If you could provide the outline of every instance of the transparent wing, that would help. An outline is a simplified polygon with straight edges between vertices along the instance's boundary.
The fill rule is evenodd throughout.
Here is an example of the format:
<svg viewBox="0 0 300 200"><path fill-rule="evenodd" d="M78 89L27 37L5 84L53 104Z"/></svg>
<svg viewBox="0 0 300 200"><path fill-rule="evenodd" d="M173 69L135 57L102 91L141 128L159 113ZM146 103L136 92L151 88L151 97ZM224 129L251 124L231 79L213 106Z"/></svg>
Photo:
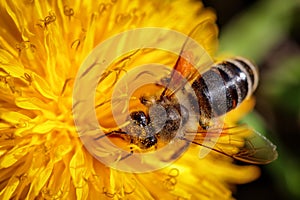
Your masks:
<svg viewBox="0 0 300 200"><path fill-rule="evenodd" d="M213 63L213 59L209 56L210 52L214 50L216 45L211 45L214 47L202 47L207 43L213 43L207 40L215 40L212 35L217 35L215 34L210 34L210 30L214 29L215 25L211 20L206 20L196 25L189 34L183 45L179 55L169 77L167 86L161 94L161 98L164 96L170 96L172 95L186 84L189 82L191 82L202 73L209 69Z"/></svg>
<svg viewBox="0 0 300 200"><path fill-rule="evenodd" d="M238 125L240 126L231 127L220 130L210 130L210 132L197 132L193 141L190 142L212 150L241 161L254 164L266 164L271 162L275 160L278 155L276 150L276 146L264 136L252 129L245 125ZM220 135L218 131L223 131ZM189 134L194 134L192 133L186 133Z"/></svg>

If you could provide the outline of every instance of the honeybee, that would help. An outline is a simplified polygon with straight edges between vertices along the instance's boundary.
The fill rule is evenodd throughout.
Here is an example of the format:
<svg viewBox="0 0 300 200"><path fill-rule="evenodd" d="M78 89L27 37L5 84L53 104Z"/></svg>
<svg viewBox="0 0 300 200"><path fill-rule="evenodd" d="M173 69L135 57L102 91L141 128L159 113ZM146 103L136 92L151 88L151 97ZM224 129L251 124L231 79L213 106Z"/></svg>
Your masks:
<svg viewBox="0 0 300 200"><path fill-rule="evenodd" d="M242 57L237 57L229 58L214 64L205 72L200 75L191 62L193 55L189 50L189 46L186 41L183 45L179 56L169 76L160 81L167 86L156 94L150 95L142 95L138 100L147 108L147 112L140 110L136 110L130 113L127 125L120 129L108 132L105 136L119 136L142 150L155 149L160 141L167 143L176 140L180 140L195 144L212 150L241 161L257 164L265 164L271 162L277 158L276 146L272 144L269 140L257 132L245 125L239 125L232 127L218 128L214 128L212 124L214 120L220 118L225 114L239 106L243 101L251 96L257 87L258 83L258 73L255 65L248 60ZM190 112L178 99L176 94L181 92L184 97L189 100L189 104L195 112ZM194 38L203 31L203 24L199 24L190 32L189 37ZM189 131L188 128L190 122L199 124L197 130ZM216 141L213 146L207 145L203 142L208 135L210 141ZM190 82L194 95L185 90L185 85ZM195 115L198 115L197 122L193 119ZM104 136L94 138L98 140ZM194 135L191 140L189 135ZM170 91L171 84L173 87Z"/></svg>

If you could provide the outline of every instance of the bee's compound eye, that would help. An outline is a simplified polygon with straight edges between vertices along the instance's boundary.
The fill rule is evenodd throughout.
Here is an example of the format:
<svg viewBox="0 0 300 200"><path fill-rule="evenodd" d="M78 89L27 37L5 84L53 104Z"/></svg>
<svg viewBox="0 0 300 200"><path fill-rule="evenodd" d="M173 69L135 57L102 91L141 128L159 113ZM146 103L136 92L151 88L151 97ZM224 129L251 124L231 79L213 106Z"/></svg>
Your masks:
<svg viewBox="0 0 300 200"><path fill-rule="evenodd" d="M156 143L157 145L157 138L155 136L151 136L146 138L142 141L142 143L144 147L145 149L146 147L146 149L151 147L155 145Z"/></svg>
<svg viewBox="0 0 300 200"><path fill-rule="evenodd" d="M135 111L130 114L131 119L137 122L138 124L139 125L144 127L147 126L148 119L147 118L147 117L143 111Z"/></svg>

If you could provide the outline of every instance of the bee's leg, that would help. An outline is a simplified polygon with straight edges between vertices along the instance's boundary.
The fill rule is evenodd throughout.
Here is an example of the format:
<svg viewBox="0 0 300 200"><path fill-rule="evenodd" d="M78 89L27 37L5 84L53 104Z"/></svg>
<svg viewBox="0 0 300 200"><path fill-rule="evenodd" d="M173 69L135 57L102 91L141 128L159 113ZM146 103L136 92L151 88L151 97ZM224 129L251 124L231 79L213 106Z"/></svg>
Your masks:
<svg viewBox="0 0 300 200"><path fill-rule="evenodd" d="M118 130L114 130L116 131L112 131L108 133L107 133L104 135L102 135L98 137L94 138L94 140L98 140L103 138L104 137L111 135L114 135L127 134L126 132Z"/></svg>
<svg viewBox="0 0 300 200"><path fill-rule="evenodd" d="M158 142L156 142L154 145L155 152L158 148ZM158 141L159 141L158 136L157 134L155 137L157 141Z"/></svg>
<svg viewBox="0 0 300 200"><path fill-rule="evenodd" d="M201 116L200 116L199 120L199 124L203 130L208 130L208 129L210 126L210 120L208 118Z"/></svg>
<svg viewBox="0 0 300 200"><path fill-rule="evenodd" d="M125 156L120 159L120 161L124 160L133 155L133 151L132 151Z"/></svg>
<svg viewBox="0 0 300 200"><path fill-rule="evenodd" d="M133 155L134 151L133 152L133 148L134 147L130 146L130 153L129 153L125 156L120 159L121 160L119 161L124 160L129 157ZM132 138L130 140L130 144L134 144L132 143L134 142Z"/></svg>
<svg viewBox="0 0 300 200"><path fill-rule="evenodd" d="M130 153L133 154L134 152L133 153L133 148L134 147L130 146ZM130 144L133 144L134 140L133 142L133 138L130 139Z"/></svg>
<svg viewBox="0 0 300 200"><path fill-rule="evenodd" d="M173 160L179 158L182 154L188 147L191 142L192 141L190 141L187 139L183 137L179 137L179 139L183 140L185 142L184 145L180 146L182 147L177 148L177 149L173 154L170 159Z"/></svg>

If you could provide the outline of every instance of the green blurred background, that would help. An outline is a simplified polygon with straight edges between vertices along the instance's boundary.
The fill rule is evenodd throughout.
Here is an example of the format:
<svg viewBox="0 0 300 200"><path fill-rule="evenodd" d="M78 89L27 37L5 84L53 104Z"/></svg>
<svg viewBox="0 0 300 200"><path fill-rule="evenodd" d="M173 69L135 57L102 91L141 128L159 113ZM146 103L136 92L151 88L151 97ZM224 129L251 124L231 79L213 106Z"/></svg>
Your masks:
<svg viewBox="0 0 300 200"><path fill-rule="evenodd" d="M259 67L260 75L260 84L256 94L257 101L255 111L249 114L244 120L249 124L266 136L278 146L279 158L274 162L265 166L261 166L262 172L262 176L257 180L251 183L238 186L237 191L234 195L235 198L243 200L252 199L300 199L300 89L300 0L219 0L203 0L204 4L216 10L218 17L218 23L220 30L220 43L219 54L226 53L244 56L255 61Z"/></svg>

